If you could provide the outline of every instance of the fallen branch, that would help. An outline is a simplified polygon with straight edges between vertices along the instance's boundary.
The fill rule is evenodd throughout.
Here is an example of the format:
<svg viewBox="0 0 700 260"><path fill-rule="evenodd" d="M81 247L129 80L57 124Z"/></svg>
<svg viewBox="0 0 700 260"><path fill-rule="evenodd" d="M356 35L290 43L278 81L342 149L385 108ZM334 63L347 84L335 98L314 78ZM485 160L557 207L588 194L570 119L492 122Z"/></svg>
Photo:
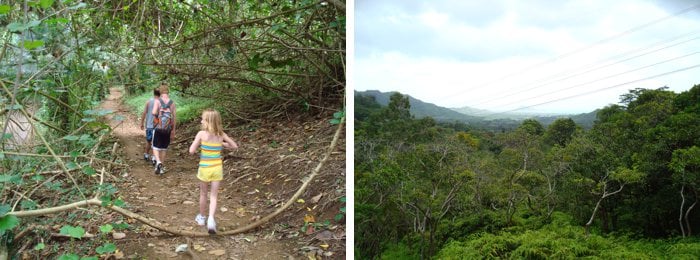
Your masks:
<svg viewBox="0 0 700 260"><path fill-rule="evenodd" d="M66 155L55 155L57 156L46 154L22 153L18 152L14 152L2 151L3 154L10 155L25 156L30 157L28 156L35 157L48 157L55 158L53 157L62 158L73 158L72 156ZM79 158L83 158L102 162L123 167L129 167L129 165L128 164L118 163L119 162L114 162L114 160L109 160L93 157L92 157L85 155L80 155ZM73 170L68 170L71 171ZM63 172L65 171L60 171Z"/></svg>
<svg viewBox="0 0 700 260"><path fill-rule="evenodd" d="M74 202L74 203L48 208L24 211L13 211L6 214L18 217L23 217L47 215L88 206L100 206L141 222L158 230L175 235L195 237L205 237L211 235L204 232L196 232L185 230L182 228L175 228L163 226L155 221L126 209L116 206L102 206L102 202L95 198ZM292 205L303 193L311 182L319 173L321 169L331 155L336 146L344 125L344 117L337 129L325 155L322 159L307 177L294 195L281 207L274 212L254 222L242 227L228 231L215 233L216 235L227 236L246 232L258 227L275 217Z"/></svg>

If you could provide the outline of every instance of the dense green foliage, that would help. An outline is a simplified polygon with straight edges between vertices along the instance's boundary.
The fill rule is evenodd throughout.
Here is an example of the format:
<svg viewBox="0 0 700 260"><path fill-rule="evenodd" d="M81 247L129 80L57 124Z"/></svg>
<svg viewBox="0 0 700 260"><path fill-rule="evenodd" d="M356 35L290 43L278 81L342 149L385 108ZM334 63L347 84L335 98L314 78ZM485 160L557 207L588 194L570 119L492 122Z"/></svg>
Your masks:
<svg viewBox="0 0 700 260"><path fill-rule="evenodd" d="M34 224L50 226L82 222L94 218L91 211L63 213L55 218L18 218L7 213L59 206L99 195L104 205L123 204L110 177L103 184L97 175L124 164L111 156L110 127L100 119L114 111L97 109L111 87L123 88L135 111L140 112L143 102L160 83L167 83L178 104L178 117L181 121L196 118L204 107L216 107L228 118L247 120L292 114L325 115L330 119L332 112L343 111L345 86L345 5L343 1L217 1L199 0L177 1L164 0L144 1L125 1L28 0L24 1L1 1L0 7L0 109L0 257L9 250L10 258L21 245L30 245L41 240L14 241L13 236ZM57 249L52 252L37 250L36 258L56 258ZM105 253L114 246L108 243L96 248ZM89 248L75 253L84 257L94 251Z"/></svg>
<svg viewBox="0 0 700 260"><path fill-rule="evenodd" d="M392 96L387 106L382 107L367 96L356 96L355 141L355 254L361 258L410 259L433 257L440 259L491 258L567 258L586 257L606 259L675 257L680 259L691 258L699 253L700 213L696 210L700 180L700 84L691 89L679 94L663 89L635 89L621 97L621 103L599 110L596 122L590 130L585 130L569 119L558 119L546 127L535 120L526 120L513 130L496 133L475 129L463 124L438 124L430 118L415 119L411 116L408 98L397 93Z"/></svg>

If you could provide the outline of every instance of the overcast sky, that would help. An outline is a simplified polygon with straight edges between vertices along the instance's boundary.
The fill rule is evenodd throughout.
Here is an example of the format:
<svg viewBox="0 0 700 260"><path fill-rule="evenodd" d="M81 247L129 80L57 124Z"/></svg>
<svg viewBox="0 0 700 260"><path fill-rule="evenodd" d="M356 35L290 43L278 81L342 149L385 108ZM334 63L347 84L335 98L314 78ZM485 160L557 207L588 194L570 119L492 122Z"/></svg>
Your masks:
<svg viewBox="0 0 700 260"><path fill-rule="evenodd" d="M644 1L640 0L573 0L569 1L531 0L496 0L486 1L464 0L421 1L409 0L356 0L354 13L355 31L354 89L361 90L398 91L428 102L447 107L460 107L467 106L496 111L522 111L556 113L577 113L588 112L619 101L619 96L634 88L656 88L667 86L673 91L680 92L700 83L700 2L693 0Z"/></svg>

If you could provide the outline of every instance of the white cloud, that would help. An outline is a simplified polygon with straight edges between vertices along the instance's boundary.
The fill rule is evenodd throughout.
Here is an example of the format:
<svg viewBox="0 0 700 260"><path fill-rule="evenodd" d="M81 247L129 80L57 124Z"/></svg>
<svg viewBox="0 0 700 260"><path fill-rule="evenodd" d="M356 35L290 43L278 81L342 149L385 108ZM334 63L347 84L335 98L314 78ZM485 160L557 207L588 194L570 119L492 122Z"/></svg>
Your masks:
<svg viewBox="0 0 700 260"><path fill-rule="evenodd" d="M400 91L425 101L448 107L475 105L479 108L506 110L530 106L618 85L621 86L592 94L536 106L528 109L555 112L586 112L617 101L620 94L626 93L628 89L640 87L655 88L667 85L674 91L682 91L700 82L694 76L700 69L690 70L639 82L644 78L695 65L700 61L700 53L636 71L629 71L695 52L700 49L700 33L700 17L691 12L662 19L672 13L668 7L649 2L634 0L612 1L540 1L494 1L491 5L480 1L448 1L407 4L403 2L366 2L355 12L356 30L355 88L359 90L376 89L384 91ZM623 83L639 81L628 85Z"/></svg>

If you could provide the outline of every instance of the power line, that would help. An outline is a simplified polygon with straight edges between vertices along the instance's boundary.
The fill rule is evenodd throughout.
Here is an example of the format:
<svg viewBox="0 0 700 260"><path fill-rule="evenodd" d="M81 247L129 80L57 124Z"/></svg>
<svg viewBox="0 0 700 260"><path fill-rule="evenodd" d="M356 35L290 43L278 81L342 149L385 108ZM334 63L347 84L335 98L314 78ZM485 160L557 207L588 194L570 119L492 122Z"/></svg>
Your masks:
<svg viewBox="0 0 700 260"><path fill-rule="evenodd" d="M623 72L611 75L579 84L569 87L557 90L543 95L539 95L509 103L504 105L505 107L525 101L561 92L567 90L582 86L587 85L608 79L632 72L637 71L655 66L661 64L680 59L694 55L700 53L696 51L697 52L690 53L666 60L637 68Z"/></svg>
<svg viewBox="0 0 700 260"><path fill-rule="evenodd" d="M494 113L483 116L486 117L506 113L542 105L556 102L577 97L583 96L615 88L635 83L640 82L651 79L676 73L700 67L700 63L695 65L671 71L644 78L623 83L595 90L574 95L552 100L532 105L521 107L515 109Z"/></svg>
<svg viewBox="0 0 700 260"><path fill-rule="evenodd" d="M616 39L655 24L696 9L700 8L700 4L697 4L681 10L675 13L652 21L632 28L607 38L598 41L578 49L563 54L542 62L532 65L514 73L508 74L502 77L477 86L473 88L469 88L459 92L443 97L444 98L454 97L465 92L485 87L513 76L521 74L543 65L548 64L580 52L587 50L603 43L609 42Z"/></svg>
<svg viewBox="0 0 700 260"><path fill-rule="evenodd" d="M700 37L696 37L647 52L630 57L614 62L602 65L574 74L568 74L570 73L590 67L600 62L596 62L574 69L556 74L550 77L541 78L530 83L524 86L535 86L535 87L523 89L506 95L485 100L469 106L476 106L488 103L528 91L538 89L542 87L588 73L594 71L631 60L643 56L693 41L700 39ZM619 55L603 60L603 62L609 61L630 54L649 49L662 43L676 40L684 36L696 34L700 31L696 31L691 33L690 33L655 43L646 47ZM544 82L543 84L535 85L535 83L539 83Z"/></svg>

